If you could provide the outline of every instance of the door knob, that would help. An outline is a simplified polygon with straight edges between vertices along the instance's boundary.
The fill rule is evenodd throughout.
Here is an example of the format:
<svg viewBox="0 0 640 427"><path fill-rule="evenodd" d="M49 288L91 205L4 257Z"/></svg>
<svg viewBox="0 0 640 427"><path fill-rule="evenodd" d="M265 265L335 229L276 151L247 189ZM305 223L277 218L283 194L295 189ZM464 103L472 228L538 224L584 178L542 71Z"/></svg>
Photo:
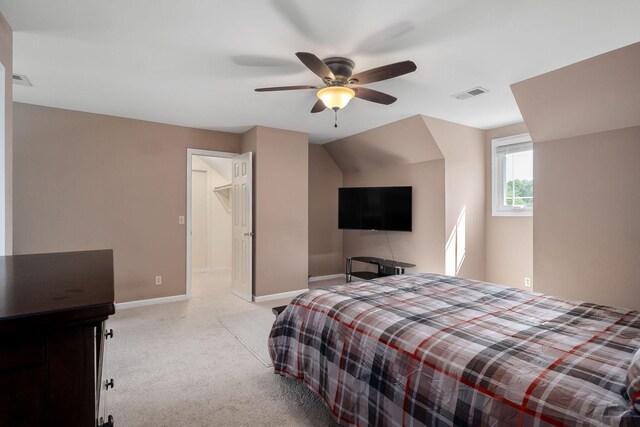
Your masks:
<svg viewBox="0 0 640 427"><path fill-rule="evenodd" d="M244 236L251 237L255 235L255 233L253 232L246 232L245 231Z"/></svg>

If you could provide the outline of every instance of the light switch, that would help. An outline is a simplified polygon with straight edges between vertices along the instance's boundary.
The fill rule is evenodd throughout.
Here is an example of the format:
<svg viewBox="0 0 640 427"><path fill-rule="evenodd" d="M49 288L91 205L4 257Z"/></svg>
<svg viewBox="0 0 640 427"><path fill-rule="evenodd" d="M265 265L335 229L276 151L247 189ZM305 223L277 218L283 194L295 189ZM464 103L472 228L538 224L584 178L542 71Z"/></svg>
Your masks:
<svg viewBox="0 0 640 427"><path fill-rule="evenodd" d="M185 216L179 216L178 223L181 224L185 224Z"/></svg>

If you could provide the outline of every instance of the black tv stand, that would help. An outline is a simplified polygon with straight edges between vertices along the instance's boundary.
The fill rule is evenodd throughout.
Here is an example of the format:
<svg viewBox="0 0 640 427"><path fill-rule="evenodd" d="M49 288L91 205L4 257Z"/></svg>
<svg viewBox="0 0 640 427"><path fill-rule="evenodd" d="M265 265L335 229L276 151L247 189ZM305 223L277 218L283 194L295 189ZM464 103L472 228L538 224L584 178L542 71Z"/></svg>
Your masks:
<svg viewBox="0 0 640 427"><path fill-rule="evenodd" d="M380 258L374 257L363 256L361 257L346 257L345 273L347 282L351 282L353 276L367 280L379 277L394 275L404 274L406 268L411 268L415 267L415 264L408 263ZM352 265L353 261L365 263L374 264L378 266L377 272L365 271L352 271Z"/></svg>

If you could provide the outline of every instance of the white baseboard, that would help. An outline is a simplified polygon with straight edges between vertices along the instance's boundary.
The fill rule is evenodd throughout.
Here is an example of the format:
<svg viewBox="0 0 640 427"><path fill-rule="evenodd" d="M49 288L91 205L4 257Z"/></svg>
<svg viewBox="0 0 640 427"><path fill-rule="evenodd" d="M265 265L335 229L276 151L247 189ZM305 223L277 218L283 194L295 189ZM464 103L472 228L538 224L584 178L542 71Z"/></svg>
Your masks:
<svg viewBox="0 0 640 427"><path fill-rule="evenodd" d="M308 282L313 282L327 280L342 278L345 278L345 273L340 273L342 274L336 274L321 276L313 276L309 277Z"/></svg>
<svg viewBox="0 0 640 427"><path fill-rule="evenodd" d="M252 300L257 303L262 302L280 299L287 298L292 298L309 290L308 288L292 291L280 293L261 296L252 296Z"/></svg>
<svg viewBox="0 0 640 427"><path fill-rule="evenodd" d="M177 295L173 296L157 298L124 302L115 304L116 311L124 309L134 308L152 305L182 301L186 301L191 298L187 295Z"/></svg>

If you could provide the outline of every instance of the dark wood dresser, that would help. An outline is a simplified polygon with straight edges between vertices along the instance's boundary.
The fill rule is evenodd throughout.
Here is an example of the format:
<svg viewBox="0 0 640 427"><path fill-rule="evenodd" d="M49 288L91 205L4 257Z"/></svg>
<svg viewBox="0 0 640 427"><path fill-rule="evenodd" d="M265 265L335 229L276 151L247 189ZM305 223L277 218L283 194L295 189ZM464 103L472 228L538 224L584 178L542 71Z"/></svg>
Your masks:
<svg viewBox="0 0 640 427"><path fill-rule="evenodd" d="M101 374L101 355L104 339L104 322L114 311L114 289L113 254L111 250L25 255L0 257L0 426L20 427L25 426L97 426L97 404L102 383Z"/></svg>

